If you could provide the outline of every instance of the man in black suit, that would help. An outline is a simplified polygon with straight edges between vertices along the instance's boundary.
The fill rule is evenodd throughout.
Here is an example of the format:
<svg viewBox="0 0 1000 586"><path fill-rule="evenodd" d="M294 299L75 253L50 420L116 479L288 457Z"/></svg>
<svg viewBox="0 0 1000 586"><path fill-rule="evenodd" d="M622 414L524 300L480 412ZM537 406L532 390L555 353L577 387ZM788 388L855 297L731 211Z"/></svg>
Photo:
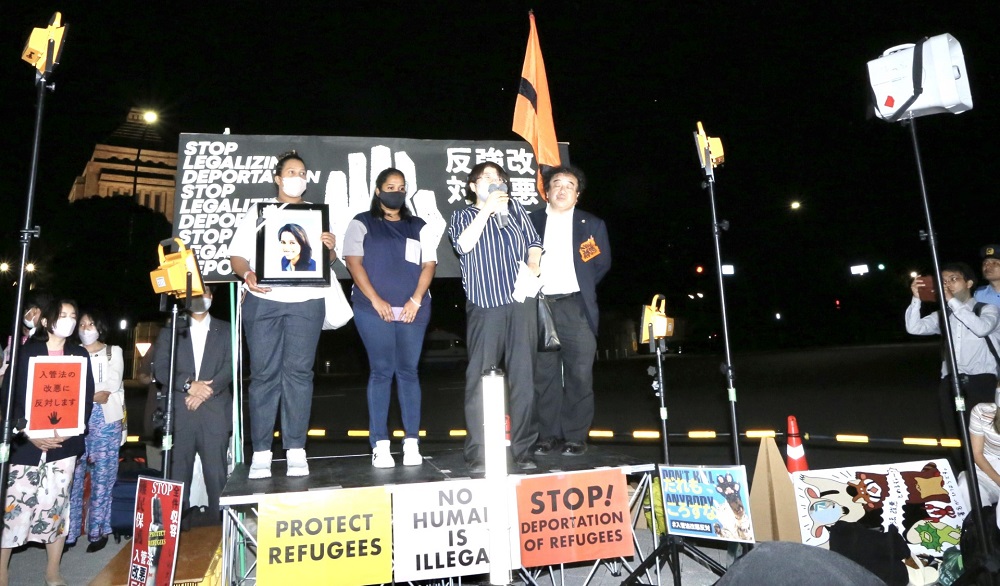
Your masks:
<svg viewBox="0 0 1000 586"><path fill-rule="evenodd" d="M538 455L547 455L561 448L563 455L581 455L586 452L588 435L594 412L593 373L599 318L595 287L611 267L611 249L604 221L594 215L576 208L576 204L585 186L585 177L579 169L560 165L549 172L546 188L549 203L546 208L532 212L530 218L536 229L543 237L543 254L541 266L542 291L549 300L561 345L559 352L540 352L536 354L535 376L536 418L540 440L534 452Z"/></svg>
<svg viewBox="0 0 1000 586"><path fill-rule="evenodd" d="M174 414L173 449L169 478L185 483L183 511L188 510L195 455L200 456L209 503L209 513L214 521L220 519L219 499L227 479L227 451L232 428L232 347L230 323L209 316L212 294L207 288L202 296L192 297L190 323L178 332L173 391ZM155 344L154 372L157 380L166 385L169 379L171 327L162 329Z"/></svg>

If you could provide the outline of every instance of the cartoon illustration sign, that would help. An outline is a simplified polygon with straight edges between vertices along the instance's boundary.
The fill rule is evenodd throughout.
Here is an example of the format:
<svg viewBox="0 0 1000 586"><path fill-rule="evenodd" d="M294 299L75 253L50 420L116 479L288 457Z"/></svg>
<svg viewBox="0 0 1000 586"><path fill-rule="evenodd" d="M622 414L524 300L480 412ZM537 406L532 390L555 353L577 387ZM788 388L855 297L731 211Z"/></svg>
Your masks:
<svg viewBox="0 0 1000 586"><path fill-rule="evenodd" d="M749 487L744 466L709 467L705 466L659 466L658 470L668 533L673 535L752 543L754 539L749 503Z"/></svg>
<svg viewBox="0 0 1000 586"><path fill-rule="evenodd" d="M88 364L88 358L76 356L38 356L29 358L26 399L26 413L27 425L25 432L29 438L53 438L57 432L61 438L83 434L85 427L85 408L84 397Z"/></svg>
<svg viewBox="0 0 1000 586"><path fill-rule="evenodd" d="M915 555L941 556L944 550L958 544L963 519L970 510L946 459L895 464L807 471L791 474L799 512L802 542L811 545L820 545L829 541L829 527L841 520L859 523L866 527L884 531L894 524Z"/></svg>

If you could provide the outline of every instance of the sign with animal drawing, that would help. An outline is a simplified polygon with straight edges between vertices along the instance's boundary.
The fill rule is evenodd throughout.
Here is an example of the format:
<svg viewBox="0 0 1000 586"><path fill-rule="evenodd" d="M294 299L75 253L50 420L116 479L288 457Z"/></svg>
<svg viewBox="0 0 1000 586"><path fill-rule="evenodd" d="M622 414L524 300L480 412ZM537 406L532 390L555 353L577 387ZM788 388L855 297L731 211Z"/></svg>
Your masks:
<svg viewBox="0 0 1000 586"><path fill-rule="evenodd" d="M800 519L802 542L809 545L822 545L830 540L830 527L840 520L858 523L868 528L885 532L895 525L914 555L940 557L945 550L958 544L963 519L969 510L964 493L960 491L947 459L797 472L791 475Z"/></svg>
<svg viewBox="0 0 1000 586"><path fill-rule="evenodd" d="M754 543L754 539L749 502L749 485L746 481L746 470L744 466L659 466L659 475L666 519L666 529L670 535L705 538L726 541Z"/></svg>

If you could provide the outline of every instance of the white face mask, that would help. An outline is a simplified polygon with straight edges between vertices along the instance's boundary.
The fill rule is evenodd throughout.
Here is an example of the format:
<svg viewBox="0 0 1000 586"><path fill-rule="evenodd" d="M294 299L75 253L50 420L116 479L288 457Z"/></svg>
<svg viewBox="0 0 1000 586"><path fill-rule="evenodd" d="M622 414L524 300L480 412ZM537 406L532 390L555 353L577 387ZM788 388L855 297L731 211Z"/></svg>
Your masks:
<svg viewBox="0 0 1000 586"><path fill-rule="evenodd" d="M76 319L67 317L58 318L52 330L52 333L57 336L63 338L67 338L71 336L76 327Z"/></svg>
<svg viewBox="0 0 1000 586"><path fill-rule="evenodd" d="M298 177L287 177L282 179L282 191L287 195L291 197L299 197L303 194L307 187L305 179Z"/></svg>
<svg viewBox="0 0 1000 586"><path fill-rule="evenodd" d="M89 345L94 343L98 340L99 336L99 332L96 330L80 330L78 333L80 339L83 345Z"/></svg>
<svg viewBox="0 0 1000 586"><path fill-rule="evenodd" d="M190 311L195 314L200 314L207 313L211 306L212 299L201 296L199 297L192 297L190 301Z"/></svg>
<svg viewBox="0 0 1000 586"><path fill-rule="evenodd" d="M33 330L35 328L35 324L34 320L28 319L23 319L23 323L24 327L28 328Z"/></svg>

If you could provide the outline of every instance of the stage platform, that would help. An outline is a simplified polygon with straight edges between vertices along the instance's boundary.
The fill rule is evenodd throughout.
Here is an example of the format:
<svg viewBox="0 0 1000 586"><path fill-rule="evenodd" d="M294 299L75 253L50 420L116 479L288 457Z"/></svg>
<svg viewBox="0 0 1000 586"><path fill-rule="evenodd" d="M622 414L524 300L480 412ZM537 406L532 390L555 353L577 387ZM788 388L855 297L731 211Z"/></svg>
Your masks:
<svg viewBox="0 0 1000 586"><path fill-rule="evenodd" d="M395 454L398 463L395 468L379 469L372 467L370 454L309 458L310 475L303 477L289 477L285 475L285 460L273 460L271 478L250 480L248 476L249 464L237 465L230 476L219 502L225 507L257 503L261 494L290 493L315 490L358 488L391 485L436 482L448 480L483 478L483 474L474 474L469 471L461 448L447 450L424 453L424 463L420 466L401 466L401 454ZM559 454L536 457L538 469L529 471L520 471L508 457L508 475L536 475L613 468L623 468L628 475L655 471L655 464L646 462L601 446L591 445L583 456L563 456Z"/></svg>
<svg viewBox="0 0 1000 586"><path fill-rule="evenodd" d="M285 494L285 501L319 503L310 507L311 515L319 516L321 509L346 515L378 510L367 502L343 501L339 506L332 503L342 494L374 489L392 503L380 512L387 516L405 501L428 489L446 492L453 481L458 491L481 498L474 488L469 492L470 482L482 482L483 474L473 474L468 468L461 448L425 451L423 465L403 467L398 456L396 468L378 469L372 467L370 454L309 458L310 475L305 477L287 477L284 460L273 460L271 478L254 480L248 479L249 465L243 464L234 468L220 501L224 509L224 582L228 584L256 583L257 570L258 530L273 526L262 506ZM649 487L657 466L602 446L590 446L586 454L579 456L551 455L537 458L538 469L520 472L508 456L510 498L514 500L515 486L533 483L533 490L555 487L567 477L609 473L614 477L632 476L639 489L630 496L622 479L620 489L625 520L623 530L625 542L633 546L610 561L587 557L588 577L577 583L590 583L600 563L606 564L612 575L629 574L629 560L642 560L644 548L635 534L635 521L642 517L641 499ZM387 551L391 555L399 555L407 539L413 541L412 533L394 524L388 538L392 545ZM538 565L532 570L514 570L529 584L541 573L563 573L563 563ZM440 551L433 541L433 533L418 539L431 551ZM520 524L512 520L510 527L515 545ZM482 506L495 501L473 500L469 507ZM511 499L511 514L517 516L516 507ZM400 570L398 559L389 568ZM466 526L470 536L478 527ZM378 581L356 581L352 584L367 584ZM600 507L611 501L602 497ZM413 513L405 513L402 518L410 518ZM325 540L343 539L327 536ZM435 579L445 579L443 573Z"/></svg>

